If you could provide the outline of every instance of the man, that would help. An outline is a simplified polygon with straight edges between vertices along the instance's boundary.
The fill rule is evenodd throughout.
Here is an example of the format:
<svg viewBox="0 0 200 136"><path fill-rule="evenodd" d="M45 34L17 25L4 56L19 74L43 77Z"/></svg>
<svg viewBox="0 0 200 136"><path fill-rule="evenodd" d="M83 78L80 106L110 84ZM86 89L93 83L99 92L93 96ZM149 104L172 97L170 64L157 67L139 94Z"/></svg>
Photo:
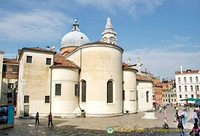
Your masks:
<svg viewBox="0 0 200 136"><path fill-rule="evenodd" d="M48 117L48 127L51 122L51 126L53 126L52 120L52 116L51 111Z"/></svg>
<svg viewBox="0 0 200 136"><path fill-rule="evenodd" d="M182 120L184 125L185 125L187 117L187 113L185 111L185 109L184 109L181 114Z"/></svg>
<svg viewBox="0 0 200 136"><path fill-rule="evenodd" d="M37 112L35 118L35 124L37 125L38 124L39 126L39 112Z"/></svg>
<svg viewBox="0 0 200 136"><path fill-rule="evenodd" d="M197 125L198 123L198 119L197 110L194 109L194 120Z"/></svg>

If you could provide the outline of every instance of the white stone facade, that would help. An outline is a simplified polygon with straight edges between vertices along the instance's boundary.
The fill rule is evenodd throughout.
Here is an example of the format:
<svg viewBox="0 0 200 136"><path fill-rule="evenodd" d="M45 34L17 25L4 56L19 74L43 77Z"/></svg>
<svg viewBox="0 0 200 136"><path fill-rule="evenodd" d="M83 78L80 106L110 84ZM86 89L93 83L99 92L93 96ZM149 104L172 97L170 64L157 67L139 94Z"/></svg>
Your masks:
<svg viewBox="0 0 200 136"><path fill-rule="evenodd" d="M114 116L121 115L125 112L134 113L138 111L137 87L136 80L136 73L138 70L129 66L130 65L123 66L122 59L123 49L116 45L116 33L112 27L110 19L108 18L105 30L102 34L102 40L98 42L86 43L88 40L84 34L83 38L87 40L81 40L83 33L80 34L77 21L75 20L73 31L64 36L61 42L61 49L62 55L56 54L51 50L32 48L23 48L19 58L20 68L19 72L18 99L18 115L23 116L28 107L29 116L34 116L35 112L39 112L41 116L46 115L50 112L52 112L53 116L67 116L71 117L78 116L84 111L87 116L94 116L98 117L105 116ZM152 108L151 104L152 100L149 98L149 103L144 103L142 99L140 101L142 105L146 104L146 106L141 107L142 110L148 110ZM145 91L149 90L149 96L152 96L152 86L145 85ZM45 58L51 58L51 65L46 65ZM27 63L27 56L32 56L32 63ZM49 103L45 103L46 95L50 98ZM29 102L25 102L25 96L29 96ZM122 99L124 90L125 100ZM144 92L140 90L142 94Z"/></svg>
<svg viewBox="0 0 200 136"><path fill-rule="evenodd" d="M191 70L189 69L185 71L177 71L175 72L176 88L177 98L177 102L180 104L184 104L187 102L185 101L181 101L181 99L190 98L200 98L200 88L199 90L200 84L200 71L198 70Z"/></svg>

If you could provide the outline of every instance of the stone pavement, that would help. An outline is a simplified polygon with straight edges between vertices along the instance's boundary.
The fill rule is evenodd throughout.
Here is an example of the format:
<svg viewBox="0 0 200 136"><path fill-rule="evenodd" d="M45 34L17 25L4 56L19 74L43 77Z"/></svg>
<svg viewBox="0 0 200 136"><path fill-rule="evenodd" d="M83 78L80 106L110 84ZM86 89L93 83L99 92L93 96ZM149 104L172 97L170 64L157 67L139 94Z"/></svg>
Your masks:
<svg viewBox="0 0 200 136"><path fill-rule="evenodd" d="M177 132L177 122L174 122L175 116L175 110L171 107L167 107L167 113L169 118L168 122L170 129L166 130L162 129L163 120L164 114L157 111L155 113L157 119L142 119L145 113L141 112L136 114L131 114L117 117L97 118L71 118L67 119L57 118L53 119L54 127L47 127L47 118L40 118L40 125L35 125L35 119L25 119L15 118L15 127L10 129L0 130L0 136L8 135L11 136L22 136L20 135L33 136L49 135L56 136L64 135L68 136L70 135L74 136L79 135L91 136L98 135L96 136L107 135L131 135L138 136L136 135L151 136L174 136L181 135ZM187 121L185 127L185 131L191 131L186 129L191 129L193 125L193 118L192 120L193 113L192 108L188 113ZM106 130L109 126L114 128L114 133L110 134L107 133ZM185 133L188 135L188 132Z"/></svg>

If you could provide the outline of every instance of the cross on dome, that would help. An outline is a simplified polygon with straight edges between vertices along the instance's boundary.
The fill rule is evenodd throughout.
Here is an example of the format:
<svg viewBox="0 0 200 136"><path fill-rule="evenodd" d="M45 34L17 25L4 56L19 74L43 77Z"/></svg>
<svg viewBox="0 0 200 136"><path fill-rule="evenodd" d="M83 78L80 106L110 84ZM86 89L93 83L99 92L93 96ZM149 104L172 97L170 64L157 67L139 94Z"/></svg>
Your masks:
<svg viewBox="0 0 200 136"><path fill-rule="evenodd" d="M75 17L72 31L80 31L77 17Z"/></svg>

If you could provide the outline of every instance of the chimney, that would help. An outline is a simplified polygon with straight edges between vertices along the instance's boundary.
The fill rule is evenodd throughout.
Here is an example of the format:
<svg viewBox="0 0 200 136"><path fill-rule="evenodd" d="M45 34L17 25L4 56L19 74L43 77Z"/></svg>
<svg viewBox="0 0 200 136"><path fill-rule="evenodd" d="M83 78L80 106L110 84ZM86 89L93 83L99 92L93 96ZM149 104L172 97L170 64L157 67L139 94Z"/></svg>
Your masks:
<svg viewBox="0 0 200 136"><path fill-rule="evenodd" d="M180 66L180 70L182 74L182 66Z"/></svg>
<svg viewBox="0 0 200 136"><path fill-rule="evenodd" d="M55 46L52 46L51 50L54 51L55 51Z"/></svg>
<svg viewBox="0 0 200 136"><path fill-rule="evenodd" d="M46 50L50 50L50 48L47 44L46 49Z"/></svg>

